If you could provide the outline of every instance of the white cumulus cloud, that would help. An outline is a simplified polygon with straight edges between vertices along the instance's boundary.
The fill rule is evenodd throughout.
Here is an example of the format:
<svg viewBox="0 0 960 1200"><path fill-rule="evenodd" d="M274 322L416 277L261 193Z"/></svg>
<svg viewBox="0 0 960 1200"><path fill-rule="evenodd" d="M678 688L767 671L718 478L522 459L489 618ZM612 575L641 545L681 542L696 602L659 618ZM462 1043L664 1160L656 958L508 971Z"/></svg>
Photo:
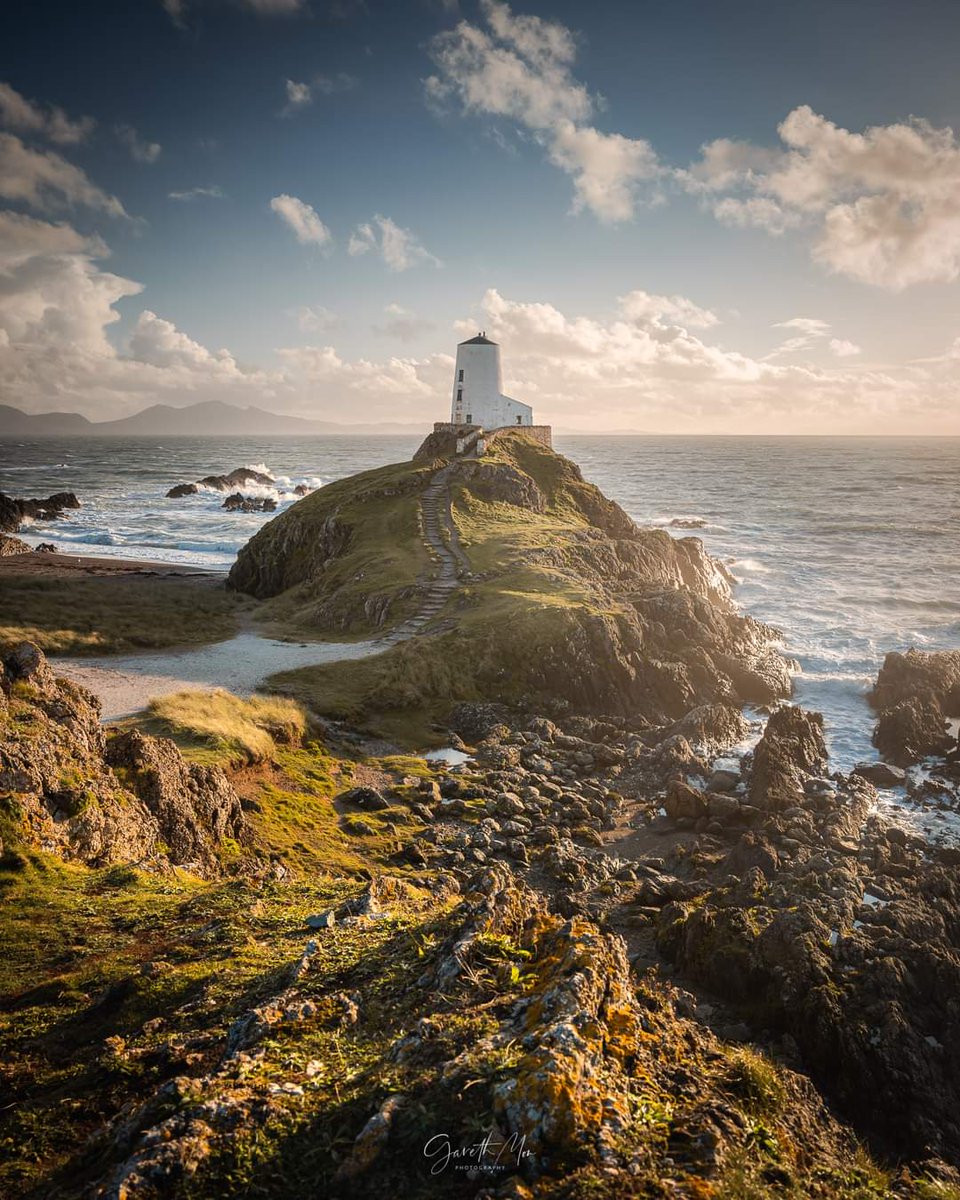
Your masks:
<svg viewBox="0 0 960 1200"><path fill-rule="evenodd" d="M813 258L833 273L895 291L922 282L950 282L960 277L960 145L952 129L938 129L921 118L849 132L804 104L790 112L778 128L781 146L769 148L722 138L705 146L700 160L677 176L688 189L702 196L720 219L733 224L754 225L773 233L804 227L811 231Z"/></svg>
<svg viewBox="0 0 960 1200"><path fill-rule="evenodd" d="M429 50L438 72L425 80L428 102L441 106L455 99L465 113L507 118L530 133L545 150L549 161L574 178L574 211L590 210L602 221L614 223L630 219L644 195L643 187L658 179L663 171L648 140L601 132L591 124L599 102L570 71L577 51L572 32L560 23L515 13L501 0L481 0L486 29L466 21L432 39Z"/></svg>

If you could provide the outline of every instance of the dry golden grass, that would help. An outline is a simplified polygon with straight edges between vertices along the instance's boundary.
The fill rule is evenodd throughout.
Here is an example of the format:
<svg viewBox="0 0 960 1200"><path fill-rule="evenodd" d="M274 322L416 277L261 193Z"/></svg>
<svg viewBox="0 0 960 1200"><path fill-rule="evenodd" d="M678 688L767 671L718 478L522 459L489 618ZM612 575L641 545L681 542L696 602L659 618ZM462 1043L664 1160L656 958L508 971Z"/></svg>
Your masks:
<svg viewBox="0 0 960 1200"><path fill-rule="evenodd" d="M215 691L183 691L152 700L144 724L153 731L171 736L189 752L192 759L239 764L258 762L270 757L278 745L298 744L306 731L307 721L303 708L294 700L279 697L257 696L244 699L219 688Z"/></svg>

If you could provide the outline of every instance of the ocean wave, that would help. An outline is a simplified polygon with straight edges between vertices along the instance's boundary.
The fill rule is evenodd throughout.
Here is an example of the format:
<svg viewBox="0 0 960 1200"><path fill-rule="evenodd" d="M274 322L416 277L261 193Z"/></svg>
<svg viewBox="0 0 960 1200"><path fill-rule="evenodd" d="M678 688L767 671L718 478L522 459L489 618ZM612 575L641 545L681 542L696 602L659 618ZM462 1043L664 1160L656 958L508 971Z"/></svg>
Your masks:
<svg viewBox="0 0 960 1200"><path fill-rule="evenodd" d="M66 463L54 463L50 464L38 464L28 465L6 466L2 469L6 472L20 472L69 469L72 464Z"/></svg>
<svg viewBox="0 0 960 1200"><path fill-rule="evenodd" d="M772 573L772 568L754 558L735 558L730 561L730 568L760 574L768 574Z"/></svg>
<svg viewBox="0 0 960 1200"><path fill-rule="evenodd" d="M244 464L245 469L258 472L259 473L274 478L274 474L268 466L261 462L262 463L250 464Z"/></svg>

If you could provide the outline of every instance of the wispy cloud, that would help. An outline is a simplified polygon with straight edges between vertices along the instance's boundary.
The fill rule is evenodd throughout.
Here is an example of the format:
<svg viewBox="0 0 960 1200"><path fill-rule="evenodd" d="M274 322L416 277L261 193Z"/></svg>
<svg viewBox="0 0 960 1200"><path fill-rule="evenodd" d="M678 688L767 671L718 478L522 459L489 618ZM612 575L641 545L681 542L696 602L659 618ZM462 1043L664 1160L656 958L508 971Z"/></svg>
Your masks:
<svg viewBox="0 0 960 1200"><path fill-rule="evenodd" d="M115 128L115 134L120 141L128 150L135 161L146 164L152 164L159 158L162 148L160 144L141 138L133 126L126 124L118 124Z"/></svg>
<svg viewBox="0 0 960 1200"><path fill-rule="evenodd" d="M321 247L329 245L332 241L332 234L317 213L310 205L296 197L286 194L281 194L271 199L270 207L294 233L298 241L303 244L311 244Z"/></svg>
<svg viewBox="0 0 960 1200"><path fill-rule="evenodd" d="M591 123L601 104L571 72L577 51L573 33L559 22L514 13L508 5L495 0L480 0L486 28L462 20L454 29L435 36L429 49L438 72L424 80L428 103L442 107L456 100L464 113L507 118L526 131L544 148L549 162L573 177L575 211L589 210L603 222L616 223L630 219L641 202L660 199L654 185L664 171L651 145L644 139L600 131Z"/></svg>
<svg viewBox="0 0 960 1200"><path fill-rule="evenodd" d="M169 199L180 202L188 202L198 199L208 198L213 199L226 199L225 194L219 186L213 185L206 187L195 187L191 189L179 191L172 191L167 194Z"/></svg>
<svg viewBox="0 0 960 1200"><path fill-rule="evenodd" d="M27 147L16 135L0 133L0 197L44 211L80 206L101 211L113 217L126 217L127 213L119 200L94 184L82 169L66 160L54 151L40 151Z"/></svg>
<svg viewBox="0 0 960 1200"><path fill-rule="evenodd" d="M397 225L391 218L376 214L371 221L359 224L351 234L348 243L348 253L353 256L363 255L371 251L379 254L390 270L399 272L421 264L442 265L439 259L427 250L412 232Z"/></svg>
<svg viewBox="0 0 960 1200"><path fill-rule="evenodd" d="M774 324L772 328L788 330L792 334L766 357L767 361L782 357L794 356L826 347L835 357L845 358L855 356L861 353L861 348L850 340L830 336L831 326L827 321L817 318L795 317Z"/></svg>
<svg viewBox="0 0 960 1200"><path fill-rule="evenodd" d="M0 82L0 124L7 128L42 137L59 145L71 145L86 141L97 124L92 117L69 118L61 108L50 105L44 106L26 98L6 82Z"/></svg>
<svg viewBox="0 0 960 1200"><path fill-rule="evenodd" d="M436 328L435 324L398 304L392 303L383 308L386 319L383 323L373 325L374 332L382 336L393 338L405 343L413 341Z"/></svg>

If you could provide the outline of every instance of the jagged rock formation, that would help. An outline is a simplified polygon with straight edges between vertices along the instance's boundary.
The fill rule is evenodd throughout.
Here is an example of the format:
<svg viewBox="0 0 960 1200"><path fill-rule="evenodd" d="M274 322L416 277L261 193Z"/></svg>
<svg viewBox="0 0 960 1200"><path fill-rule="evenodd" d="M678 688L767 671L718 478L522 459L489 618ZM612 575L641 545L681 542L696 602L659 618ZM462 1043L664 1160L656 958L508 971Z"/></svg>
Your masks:
<svg viewBox="0 0 960 1200"><path fill-rule="evenodd" d="M907 766L929 755L942 755L956 748L956 738L949 736L946 718L960 716L960 651L923 652L912 649L904 653L887 653L870 700L880 716L872 739L881 753L900 766Z"/></svg>
<svg viewBox="0 0 960 1200"><path fill-rule="evenodd" d="M72 492L55 493L45 499L15 499L0 492L0 532L15 533L19 531L23 522L28 520L51 521L60 518L66 510L80 508L80 502Z"/></svg>
<svg viewBox="0 0 960 1200"><path fill-rule="evenodd" d="M9 846L32 846L92 865L139 862L186 864L203 875L218 871L218 846L223 837L240 838L245 827L238 797L220 769L185 763L173 742L132 732L108 735L101 726L98 702L88 691L54 674L41 651L33 643L22 643L3 654L0 681L0 715L4 735L0 744L0 790L5 844Z"/></svg>
<svg viewBox="0 0 960 1200"><path fill-rule="evenodd" d="M245 496L240 492L235 492L228 496L221 506L224 510L234 512L238 511L246 513L253 512L272 512L277 509L277 501L271 497L253 497Z"/></svg>
<svg viewBox="0 0 960 1200"><path fill-rule="evenodd" d="M234 492L240 488L252 485L268 487L273 487L275 482L272 476L248 467L241 467L223 475L211 475L204 477L193 483L184 483L173 486L166 494L166 498L181 498L188 495L197 494L201 487L223 492Z"/></svg>

